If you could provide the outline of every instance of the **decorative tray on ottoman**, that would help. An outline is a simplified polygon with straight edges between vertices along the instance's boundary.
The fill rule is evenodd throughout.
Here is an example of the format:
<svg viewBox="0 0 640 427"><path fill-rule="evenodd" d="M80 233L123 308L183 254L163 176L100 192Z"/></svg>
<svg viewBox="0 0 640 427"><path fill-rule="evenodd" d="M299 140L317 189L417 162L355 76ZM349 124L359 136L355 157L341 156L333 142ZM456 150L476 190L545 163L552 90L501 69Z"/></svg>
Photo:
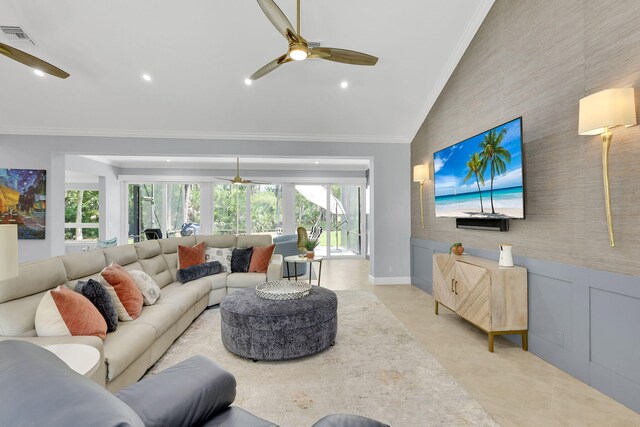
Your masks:
<svg viewBox="0 0 640 427"><path fill-rule="evenodd" d="M256 288L256 293L259 297L272 300L290 300L303 298L304 296L308 295L311 289L311 285L307 283L297 282L293 282L286 280L281 281L272 281L259 284Z"/></svg>

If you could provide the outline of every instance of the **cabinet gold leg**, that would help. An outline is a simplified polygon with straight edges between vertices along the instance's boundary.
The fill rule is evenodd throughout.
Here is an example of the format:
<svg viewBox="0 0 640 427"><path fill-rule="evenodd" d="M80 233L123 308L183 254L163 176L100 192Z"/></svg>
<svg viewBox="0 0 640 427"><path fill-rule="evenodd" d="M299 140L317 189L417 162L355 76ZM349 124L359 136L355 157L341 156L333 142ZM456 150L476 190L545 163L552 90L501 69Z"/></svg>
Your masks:
<svg viewBox="0 0 640 427"><path fill-rule="evenodd" d="M488 335L488 351L493 353L494 351L494 337L493 333L489 332Z"/></svg>
<svg viewBox="0 0 640 427"><path fill-rule="evenodd" d="M438 312L438 303L439 302L435 301L435 315L436 315L440 314Z"/></svg>
<svg viewBox="0 0 640 427"><path fill-rule="evenodd" d="M528 331L526 331L522 333L522 348L524 351L528 351Z"/></svg>

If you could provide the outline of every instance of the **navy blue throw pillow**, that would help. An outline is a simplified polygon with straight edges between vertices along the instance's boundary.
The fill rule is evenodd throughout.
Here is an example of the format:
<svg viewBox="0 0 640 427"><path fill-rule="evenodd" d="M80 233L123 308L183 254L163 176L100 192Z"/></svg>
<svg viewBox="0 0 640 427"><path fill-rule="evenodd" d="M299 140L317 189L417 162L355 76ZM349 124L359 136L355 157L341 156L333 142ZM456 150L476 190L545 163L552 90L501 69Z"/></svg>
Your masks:
<svg viewBox="0 0 640 427"><path fill-rule="evenodd" d="M177 271L177 279L183 284L206 276L220 273L222 269L221 263L217 261L213 261L191 266Z"/></svg>
<svg viewBox="0 0 640 427"><path fill-rule="evenodd" d="M117 329L118 319L116 308L106 288L100 283L90 278L88 281L78 281L75 289L76 291L90 300L104 318L107 325L107 332L112 332Z"/></svg>
<svg viewBox="0 0 640 427"><path fill-rule="evenodd" d="M231 271L235 273L236 272L248 272L249 267L253 250L253 246L248 248L238 248L234 249L232 253L231 264Z"/></svg>

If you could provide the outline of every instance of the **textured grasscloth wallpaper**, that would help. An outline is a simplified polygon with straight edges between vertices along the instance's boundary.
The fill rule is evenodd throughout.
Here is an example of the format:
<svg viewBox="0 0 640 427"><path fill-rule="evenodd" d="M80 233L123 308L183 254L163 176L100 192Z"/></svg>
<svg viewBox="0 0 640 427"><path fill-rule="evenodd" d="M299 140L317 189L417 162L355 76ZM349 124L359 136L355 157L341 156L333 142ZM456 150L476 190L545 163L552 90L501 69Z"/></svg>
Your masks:
<svg viewBox="0 0 640 427"><path fill-rule="evenodd" d="M412 236L443 242L462 241L466 246L494 250L499 243L513 243L514 254L636 275L640 275L640 126L615 129L610 155L610 178L616 248L609 248L605 213L601 166L601 144L599 136L589 137L577 135L579 98L600 90L613 87L636 87L636 101L640 99L640 0L497 0L412 143L412 165L426 161L432 162L433 152L519 116L523 116L525 173L526 221L510 221L511 230L507 233L457 230L453 219L435 219L433 204L433 180L425 185L425 229L420 228L419 185L412 182Z"/></svg>

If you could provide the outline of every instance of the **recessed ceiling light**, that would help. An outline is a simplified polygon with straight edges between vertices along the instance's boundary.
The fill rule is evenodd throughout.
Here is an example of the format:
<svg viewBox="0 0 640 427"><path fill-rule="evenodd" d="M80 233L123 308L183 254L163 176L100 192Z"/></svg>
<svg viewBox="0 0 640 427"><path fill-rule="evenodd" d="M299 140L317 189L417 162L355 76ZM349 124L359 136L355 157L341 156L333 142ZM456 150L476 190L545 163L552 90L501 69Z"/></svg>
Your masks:
<svg viewBox="0 0 640 427"><path fill-rule="evenodd" d="M166 162L171 162L171 160L169 159L167 159Z"/></svg>
<svg viewBox="0 0 640 427"><path fill-rule="evenodd" d="M252 83L253 81L251 79L247 78L244 81L245 85L249 86L253 84Z"/></svg>
<svg viewBox="0 0 640 427"><path fill-rule="evenodd" d="M349 84L347 81L344 81L340 83L340 87L343 89L344 89L348 88Z"/></svg>
<svg viewBox="0 0 640 427"><path fill-rule="evenodd" d="M41 70L39 69L35 69L33 70L35 74L41 77L42 77L46 74Z"/></svg>
<svg viewBox="0 0 640 427"><path fill-rule="evenodd" d="M316 165L320 163L317 161L315 161L314 164L316 164Z"/></svg>
<svg viewBox="0 0 640 427"><path fill-rule="evenodd" d="M146 74L142 74L142 79L148 82L151 81L151 77L150 75L145 73Z"/></svg>

